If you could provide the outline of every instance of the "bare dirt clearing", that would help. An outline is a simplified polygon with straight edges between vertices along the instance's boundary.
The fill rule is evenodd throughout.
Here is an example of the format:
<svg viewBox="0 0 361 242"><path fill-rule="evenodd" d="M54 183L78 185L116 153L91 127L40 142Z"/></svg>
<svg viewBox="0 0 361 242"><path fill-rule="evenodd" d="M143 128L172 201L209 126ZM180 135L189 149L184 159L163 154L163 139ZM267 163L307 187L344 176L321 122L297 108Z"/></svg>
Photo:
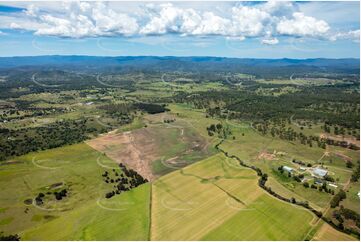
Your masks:
<svg viewBox="0 0 361 242"><path fill-rule="evenodd" d="M320 138L336 140L337 141L345 141L349 144L352 144L358 146L356 147L360 147L360 141L356 139L357 138L351 136L335 135L331 135L326 133L322 133L321 135L320 133Z"/></svg>
<svg viewBox="0 0 361 242"><path fill-rule="evenodd" d="M122 133L109 133L92 140L86 142L91 147L105 154L110 158L119 163L122 163L133 169L145 178L151 181L158 177L158 173L154 171L154 161L159 162L157 170L170 165L176 168L183 167L188 164L188 160L192 160L199 156L203 157L208 155L208 150L204 148L206 145L206 140L196 133L197 132L180 121L175 121L170 124L163 122L164 115L153 115L148 117L148 127ZM164 119L170 119L174 117L168 116Z"/></svg>
<svg viewBox="0 0 361 242"><path fill-rule="evenodd" d="M87 144L93 148L106 154L110 158L119 163L124 163L129 167L135 170L145 178L149 180L154 180L150 167L150 162L156 158L156 146L152 139L146 139L146 130L142 129L138 131L119 133L121 134L108 134L104 136L88 141Z"/></svg>
<svg viewBox="0 0 361 242"><path fill-rule="evenodd" d="M268 153L267 151L263 151L261 152L260 152L257 158L257 159L272 160L278 160L275 154Z"/></svg>

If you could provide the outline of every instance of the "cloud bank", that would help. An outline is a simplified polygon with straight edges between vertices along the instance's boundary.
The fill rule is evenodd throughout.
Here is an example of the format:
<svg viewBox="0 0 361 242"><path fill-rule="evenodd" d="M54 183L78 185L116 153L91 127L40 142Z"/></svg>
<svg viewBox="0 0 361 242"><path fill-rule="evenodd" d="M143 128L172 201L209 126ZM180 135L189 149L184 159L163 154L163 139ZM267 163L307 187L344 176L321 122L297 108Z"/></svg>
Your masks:
<svg viewBox="0 0 361 242"><path fill-rule="evenodd" d="M210 36L214 35L243 40L247 38L260 38L261 44L272 45L279 43L279 36L307 37L331 40L346 39L359 40L360 30L351 30L347 32L332 32L329 24L325 21L311 16L307 16L297 8L296 3L271 1L254 4L239 3L229 7L223 11L217 11L210 9L202 9L168 3L143 4L135 11L130 11L127 7L127 3L119 2L119 7L111 8L107 2L65 2L54 8L43 8L34 3L27 5L25 10L19 13L0 16L0 29L14 29L31 31L36 35L55 36L65 38L77 38L123 36L129 37L137 36L176 34L183 36Z"/></svg>

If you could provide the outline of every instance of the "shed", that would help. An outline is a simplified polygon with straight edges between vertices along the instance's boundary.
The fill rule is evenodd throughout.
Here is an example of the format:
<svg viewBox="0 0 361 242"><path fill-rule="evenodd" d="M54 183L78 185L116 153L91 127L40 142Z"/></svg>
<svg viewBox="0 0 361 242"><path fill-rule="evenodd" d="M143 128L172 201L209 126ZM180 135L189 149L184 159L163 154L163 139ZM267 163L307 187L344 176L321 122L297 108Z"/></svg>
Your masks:
<svg viewBox="0 0 361 242"><path fill-rule="evenodd" d="M313 168L313 173L315 176L322 177L326 176L328 172L327 170L319 168L315 168L314 170Z"/></svg>
<svg viewBox="0 0 361 242"><path fill-rule="evenodd" d="M283 170L291 173L293 170L293 168L287 166L283 166L282 168Z"/></svg>

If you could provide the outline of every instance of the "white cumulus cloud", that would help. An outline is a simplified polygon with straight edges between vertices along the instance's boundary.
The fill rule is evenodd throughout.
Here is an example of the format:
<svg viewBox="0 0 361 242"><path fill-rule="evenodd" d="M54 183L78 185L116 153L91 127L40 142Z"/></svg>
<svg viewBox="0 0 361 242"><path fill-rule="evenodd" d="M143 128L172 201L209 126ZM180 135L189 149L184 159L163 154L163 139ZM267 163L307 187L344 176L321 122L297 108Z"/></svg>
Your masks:
<svg viewBox="0 0 361 242"><path fill-rule="evenodd" d="M118 13L109 8L102 2L92 4L87 2L66 2L62 5L65 11L61 13L41 13L34 5L30 5L24 13L29 17L34 17L33 21L39 25L35 31L35 35L44 35L64 37L77 38L103 36L123 35L127 36L132 35L137 33L139 27L135 18L123 13ZM14 23L11 28L23 28L27 29L27 26Z"/></svg>
<svg viewBox="0 0 361 242"><path fill-rule="evenodd" d="M228 29L229 29L231 25L231 21L227 19L218 16L211 12L207 12L202 15L202 16L200 24L191 32L191 34L198 35L228 35Z"/></svg>
<svg viewBox="0 0 361 242"><path fill-rule="evenodd" d="M330 40L335 41L341 39L351 40L355 42L360 42L360 30L351 30L347 32L340 32L330 37Z"/></svg>
<svg viewBox="0 0 361 242"><path fill-rule="evenodd" d="M257 8L243 6L239 7L232 7L232 28L231 35L253 36L257 36L263 33L267 24L268 24L271 18L270 14L264 11Z"/></svg>
<svg viewBox="0 0 361 242"><path fill-rule="evenodd" d="M261 9L273 15L282 16L291 16L292 14L297 8L292 2L284 1L271 0L261 5Z"/></svg>
<svg viewBox="0 0 361 242"><path fill-rule="evenodd" d="M359 32L352 32L334 33L327 22L312 16L308 16L299 10L298 4L294 2L274 1L264 2L252 5L241 3L226 3L221 10L192 3L154 3L102 2L73 2L67 1L63 3L53 3L33 2L26 5L26 10L20 13L9 14L0 16L0 28L20 29L30 31L37 35L46 35L70 38L81 38L106 36L126 36L138 38L142 36L174 34L184 36L211 36L215 35L240 40L247 38L261 38L261 43L269 45L277 44L282 40L280 36L290 36L337 40L338 39L359 39Z"/></svg>
<svg viewBox="0 0 361 242"><path fill-rule="evenodd" d="M286 35L303 36L318 37L322 36L328 32L330 28L327 22L309 16L305 16L302 12L293 13L293 18L289 19L283 18L277 25L277 29L278 33Z"/></svg>
<svg viewBox="0 0 361 242"><path fill-rule="evenodd" d="M227 29L229 29L231 23L230 20L221 17L216 15L212 12L207 11L205 12L200 12L190 8L183 9L178 7L176 7L171 4L161 5L160 9L157 13L153 13L149 21L145 26L140 29L140 34L155 34L178 33L184 35L227 35Z"/></svg>

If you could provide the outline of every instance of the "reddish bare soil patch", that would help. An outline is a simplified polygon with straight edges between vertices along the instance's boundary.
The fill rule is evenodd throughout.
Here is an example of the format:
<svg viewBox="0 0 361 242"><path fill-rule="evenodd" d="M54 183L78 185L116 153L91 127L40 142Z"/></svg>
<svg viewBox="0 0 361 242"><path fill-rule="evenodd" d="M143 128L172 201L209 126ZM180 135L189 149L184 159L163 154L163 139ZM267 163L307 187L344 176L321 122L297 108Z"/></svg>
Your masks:
<svg viewBox="0 0 361 242"><path fill-rule="evenodd" d="M130 168L136 171L145 178L149 180L154 180L154 177L151 171L151 167L150 165L153 160L157 158L156 153L157 148L155 144L152 140L147 137L147 129L139 129L139 130L117 134L109 134L89 141L86 143L95 149L104 153L110 158L119 163L123 163Z"/></svg>
<svg viewBox="0 0 361 242"><path fill-rule="evenodd" d="M353 144L357 146L358 147L360 147L360 141L353 137L347 136L337 135L333 135L326 133L321 133L320 136L320 138L336 140L337 141L345 141L349 144Z"/></svg>
<svg viewBox="0 0 361 242"><path fill-rule="evenodd" d="M273 160L277 160L277 158L275 154L268 153L267 151L262 151L262 153L261 151L257 157L257 159Z"/></svg>
<svg viewBox="0 0 361 242"><path fill-rule="evenodd" d="M128 167L136 171L145 178L151 181L155 180L158 176L162 174L154 170L153 166L153 162L163 160L167 161L163 166L170 165L173 167L183 167L187 165L184 157L194 154L197 156L208 156L208 150L204 148L207 144L205 139L189 129L176 122L171 124L165 123L152 124L145 128L122 133L109 133L95 139L86 142L87 144L99 151L106 154L110 158L119 163L123 163ZM155 119L161 117L159 116L152 118Z"/></svg>
<svg viewBox="0 0 361 242"><path fill-rule="evenodd" d="M338 152L333 152L334 155L341 158L345 161L352 161L352 158L342 153Z"/></svg>

